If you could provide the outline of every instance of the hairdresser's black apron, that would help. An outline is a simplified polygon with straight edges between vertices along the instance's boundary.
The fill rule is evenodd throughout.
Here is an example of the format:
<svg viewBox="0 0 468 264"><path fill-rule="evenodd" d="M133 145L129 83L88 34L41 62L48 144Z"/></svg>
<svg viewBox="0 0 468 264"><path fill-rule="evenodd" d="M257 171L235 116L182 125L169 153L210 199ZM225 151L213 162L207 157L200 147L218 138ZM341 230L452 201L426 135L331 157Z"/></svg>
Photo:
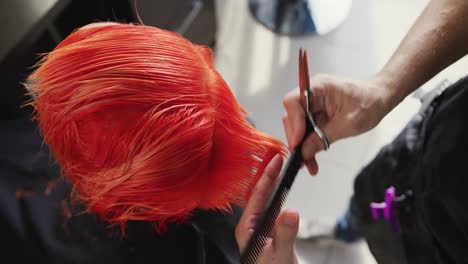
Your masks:
<svg viewBox="0 0 468 264"><path fill-rule="evenodd" d="M466 78L447 88L441 95L434 92L425 99L421 110L392 143L383 148L372 162L361 171L355 182L355 193L352 205L352 211L360 217L364 233L370 248L379 263L422 263L426 264L437 263L468 263L468 79ZM379 202L383 200L385 189L394 185L399 196L409 191L414 193L398 203L397 210L401 225L401 231L398 235L393 234L388 223L384 220L372 221L369 202Z"/></svg>
<svg viewBox="0 0 468 264"><path fill-rule="evenodd" d="M109 228L95 217L86 214L72 215L68 212L69 204L63 200L69 197L71 187L65 180L60 181L48 193L46 184L58 176L58 167L50 157L45 146L41 146L42 140L35 125L26 118L0 122L0 232L3 245L0 251L0 264L31 263L97 263L101 264L138 263L184 264L197 263L239 263L239 254L234 235L234 228L240 216L240 209L236 207L233 215L225 215L209 212L197 212L188 225L172 226L164 236L157 236L150 223L140 222L129 223L125 239L121 239L116 229Z"/></svg>

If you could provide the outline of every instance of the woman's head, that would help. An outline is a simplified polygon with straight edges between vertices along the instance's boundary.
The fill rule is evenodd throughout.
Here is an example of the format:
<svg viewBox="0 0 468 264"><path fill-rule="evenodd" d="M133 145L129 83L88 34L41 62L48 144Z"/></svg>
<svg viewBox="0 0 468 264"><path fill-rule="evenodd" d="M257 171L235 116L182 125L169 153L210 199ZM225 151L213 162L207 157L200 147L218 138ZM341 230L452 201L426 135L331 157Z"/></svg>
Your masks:
<svg viewBox="0 0 468 264"><path fill-rule="evenodd" d="M44 139L61 165L65 174L74 186L78 198L86 203L88 211L99 214L102 219L124 226L128 220L141 220L152 221L157 229L163 229L168 223L186 220L194 209L229 210L232 203L242 205L267 163L276 153L283 152L283 145L277 140L253 128L244 118L245 110L238 104L228 86L213 66L213 55L208 48L196 45L174 33L148 26L112 23L101 23L76 30L43 58L38 68L29 78L28 88L35 99L32 103Z"/></svg>

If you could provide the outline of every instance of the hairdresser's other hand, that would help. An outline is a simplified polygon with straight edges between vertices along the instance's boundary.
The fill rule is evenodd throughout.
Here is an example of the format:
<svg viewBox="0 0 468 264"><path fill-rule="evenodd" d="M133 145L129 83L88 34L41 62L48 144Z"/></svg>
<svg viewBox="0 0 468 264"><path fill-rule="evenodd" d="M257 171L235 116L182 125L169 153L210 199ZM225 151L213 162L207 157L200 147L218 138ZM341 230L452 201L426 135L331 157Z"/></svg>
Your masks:
<svg viewBox="0 0 468 264"><path fill-rule="evenodd" d="M325 75L317 75L311 79L311 87L313 94L311 101L311 110L320 128L327 137L330 143L336 142L337 140L361 134L375 127L391 108L389 101L389 96L386 88L381 85L376 81L360 81L344 79L338 77ZM298 87L286 95L283 102L287 113L283 118L283 123L289 147L291 150L299 144L305 133L305 113L300 102ZM303 145L302 152L305 162L310 174L315 175L318 171L318 166L315 157L316 153L324 149L324 145L315 132L308 136Z"/></svg>
<svg viewBox="0 0 468 264"><path fill-rule="evenodd" d="M281 156L277 155L268 165L253 191L248 203L236 228L236 239L241 253L243 252L248 242L254 231L255 226L262 211L273 191L276 183L277 183L282 166L283 160ZM295 240L297 236L299 221L299 216L297 212L290 210L285 210L280 214L274 227L273 233L264 248L263 253L260 257L257 263L262 264L296 264L298 263L294 248Z"/></svg>

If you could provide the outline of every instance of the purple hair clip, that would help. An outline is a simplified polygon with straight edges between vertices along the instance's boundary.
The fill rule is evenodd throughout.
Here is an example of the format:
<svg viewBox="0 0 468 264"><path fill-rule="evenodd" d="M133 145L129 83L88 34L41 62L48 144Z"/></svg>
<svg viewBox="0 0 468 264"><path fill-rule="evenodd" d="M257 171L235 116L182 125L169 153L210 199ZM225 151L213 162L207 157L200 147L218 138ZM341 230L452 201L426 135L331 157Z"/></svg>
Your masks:
<svg viewBox="0 0 468 264"><path fill-rule="evenodd" d="M393 232L397 234L400 230L400 227L396 207L396 189L392 186L387 188L385 194L385 198L384 202L377 203L375 202L370 203L371 213L372 211L372 216L374 220L378 220L379 218L383 218L390 223Z"/></svg>

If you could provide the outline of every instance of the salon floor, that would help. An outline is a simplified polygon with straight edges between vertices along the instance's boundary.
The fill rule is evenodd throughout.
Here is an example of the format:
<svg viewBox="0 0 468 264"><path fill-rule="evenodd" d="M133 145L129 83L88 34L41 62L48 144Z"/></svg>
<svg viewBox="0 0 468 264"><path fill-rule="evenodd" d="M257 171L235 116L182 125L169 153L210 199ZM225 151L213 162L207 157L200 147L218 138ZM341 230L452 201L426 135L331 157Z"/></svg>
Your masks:
<svg viewBox="0 0 468 264"><path fill-rule="evenodd" d="M335 30L323 36L286 37L274 34L256 22L249 13L247 0L217 0L218 34L216 56L216 66L234 92L240 103L252 113L257 127L285 141L281 120L284 114L282 99L287 92L298 85L297 76L297 55L300 47L305 47L309 54L310 71L312 75L320 72L361 79L367 78L383 66L418 15L426 5L427 0L412 1L404 0L354 0L346 20ZM334 143L328 152L319 154L317 158L320 170L317 177L310 177L305 170L301 171L289 196L286 207L298 209L303 219L336 219L345 208L352 191L353 179L362 167L374 157L380 147L391 141L420 106L419 100L411 95L395 109L373 130L363 135ZM346 247L341 246L321 245L298 241L297 248L300 263L365 264L376 263L369 251L365 242ZM444 78L455 81L467 67L468 63L465 58L427 83L420 90L427 91Z"/></svg>

